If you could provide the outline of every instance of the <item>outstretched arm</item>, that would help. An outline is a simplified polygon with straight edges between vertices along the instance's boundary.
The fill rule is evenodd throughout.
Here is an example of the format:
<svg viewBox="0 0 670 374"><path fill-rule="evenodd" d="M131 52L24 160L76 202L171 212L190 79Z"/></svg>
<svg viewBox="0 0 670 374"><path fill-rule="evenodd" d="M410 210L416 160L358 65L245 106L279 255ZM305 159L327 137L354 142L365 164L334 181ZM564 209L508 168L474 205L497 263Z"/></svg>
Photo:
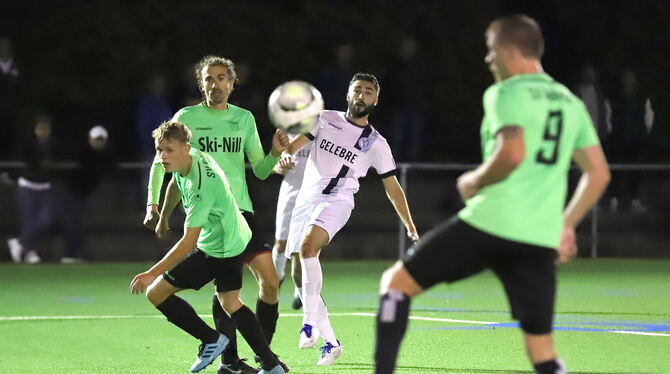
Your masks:
<svg viewBox="0 0 670 374"><path fill-rule="evenodd" d="M136 275L131 282L130 289L132 293L143 293L149 285L151 285L158 276L177 265L196 245L202 227L191 228L191 227L186 228L182 237L163 258L148 270Z"/></svg>
<svg viewBox="0 0 670 374"><path fill-rule="evenodd" d="M575 191L567 206L564 211L564 225L559 246L559 251L560 261L564 263L569 261L576 253L577 248L576 245L575 228L585 215L596 203L603 193L611 178L609 168L607 162L600 145L595 145L586 148L574 150L573 158L582 171L582 175Z"/></svg>
<svg viewBox="0 0 670 374"><path fill-rule="evenodd" d="M266 155L265 155L258 139L258 134L256 133L254 138L249 141L249 145L250 147L247 152L247 156L253 172L256 177L262 180L266 179L271 173L274 167L282 153L288 147L289 143L288 137L285 132L278 130L273 135L271 151Z"/></svg>
<svg viewBox="0 0 670 374"><path fill-rule="evenodd" d="M394 176L390 176L382 179L387 196L406 228L408 237L413 241L417 241L419 237L411 216L405 194L396 177Z"/></svg>

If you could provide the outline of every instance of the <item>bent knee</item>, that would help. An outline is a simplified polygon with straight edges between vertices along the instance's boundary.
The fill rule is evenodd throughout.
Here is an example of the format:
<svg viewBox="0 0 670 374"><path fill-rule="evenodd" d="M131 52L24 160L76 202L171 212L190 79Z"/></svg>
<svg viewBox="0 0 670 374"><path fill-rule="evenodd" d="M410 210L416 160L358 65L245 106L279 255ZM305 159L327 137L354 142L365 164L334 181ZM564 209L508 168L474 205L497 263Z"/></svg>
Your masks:
<svg viewBox="0 0 670 374"><path fill-rule="evenodd" d="M391 289L399 291L411 297L415 296L423 292L423 288L419 285L405 268L402 262L398 261L391 267L384 272L381 279L380 290L382 294L386 293Z"/></svg>

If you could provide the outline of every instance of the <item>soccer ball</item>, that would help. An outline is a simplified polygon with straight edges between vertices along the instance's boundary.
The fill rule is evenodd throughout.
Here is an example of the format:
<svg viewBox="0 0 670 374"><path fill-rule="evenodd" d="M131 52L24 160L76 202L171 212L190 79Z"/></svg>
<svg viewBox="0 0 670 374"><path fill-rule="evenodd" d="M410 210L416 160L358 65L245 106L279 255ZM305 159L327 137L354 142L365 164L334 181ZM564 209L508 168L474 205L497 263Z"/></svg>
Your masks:
<svg viewBox="0 0 670 374"><path fill-rule="evenodd" d="M308 83L303 81L290 81L282 84L275 89L270 96L268 102L268 110L269 118L273 125L277 128L291 134L304 134L310 132L317 123L320 112L323 110L324 106L322 95L315 87Z"/></svg>

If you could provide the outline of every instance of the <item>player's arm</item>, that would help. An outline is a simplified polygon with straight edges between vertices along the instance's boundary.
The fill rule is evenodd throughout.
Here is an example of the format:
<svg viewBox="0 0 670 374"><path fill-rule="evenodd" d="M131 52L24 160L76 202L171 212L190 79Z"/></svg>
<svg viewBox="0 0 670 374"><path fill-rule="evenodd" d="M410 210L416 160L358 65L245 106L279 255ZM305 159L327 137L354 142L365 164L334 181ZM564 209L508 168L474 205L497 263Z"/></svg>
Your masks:
<svg viewBox="0 0 670 374"><path fill-rule="evenodd" d="M153 231L158 223L159 217L158 205L160 198L160 193L165 173L165 169L158 158L155 158L150 171L147 202L146 213L143 223L145 226Z"/></svg>
<svg viewBox="0 0 670 374"><path fill-rule="evenodd" d="M142 293L159 275L172 268L185 258L188 253L196 247L197 241L202 227L186 227L182 237L170 250L164 257L148 270L135 276L131 283L131 293Z"/></svg>
<svg viewBox="0 0 670 374"><path fill-rule="evenodd" d="M417 241L419 238L417 231L412 218L404 192L395 175L392 175L382 179L385 190L388 198L392 204L396 212L402 221L406 228L408 237L413 241Z"/></svg>
<svg viewBox="0 0 670 374"><path fill-rule="evenodd" d="M264 153L253 116L250 116L249 133L245 142L245 152L253 171L254 175L258 178L262 180L266 179L272 172L275 165L279 159L283 151L288 147L289 143L288 137L286 133L279 130L275 131L272 140L272 146L270 152L267 154Z"/></svg>
<svg viewBox="0 0 670 374"><path fill-rule="evenodd" d="M169 229L169 219L174 209L178 204L181 200L181 194L174 180L175 179L171 179L166 190L165 199L155 231L156 235L161 239L165 238L166 235Z"/></svg>
<svg viewBox="0 0 670 374"><path fill-rule="evenodd" d="M594 145L589 147L578 149L573 152L573 159L582 171L582 175L576 189L564 211L564 226L559 247L560 262L567 262L576 254L575 233L575 228L585 215L597 202L603 193L611 178L609 168L607 162L600 145Z"/></svg>
<svg viewBox="0 0 670 374"><path fill-rule="evenodd" d="M525 155L525 147L523 137L523 129L519 126L505 126L499 130L496 136L496 147L492 155L482 164L474 170L466 172L459 177L457 183L457 187L461 196L464 201L477 194L478 191L485 186L497 183L507 178L523 160Z"/></svg>

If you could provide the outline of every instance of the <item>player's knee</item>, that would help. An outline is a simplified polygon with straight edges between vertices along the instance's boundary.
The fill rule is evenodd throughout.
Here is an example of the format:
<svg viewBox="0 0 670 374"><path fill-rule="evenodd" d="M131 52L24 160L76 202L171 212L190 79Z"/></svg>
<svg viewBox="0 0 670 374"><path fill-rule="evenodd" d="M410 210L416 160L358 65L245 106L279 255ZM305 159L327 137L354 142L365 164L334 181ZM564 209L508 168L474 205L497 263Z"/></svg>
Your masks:
<svg viewBox="0 0 670 374"><path fill-rule="evenodd" d="M283 253L285 252L286 242L285 240L276 240L273 247L273 252L279 253Z"/></svg>
<svg viewBox="0 0 670 374"><path fill-rule="evenodd" d="M156 287L156 284L151 284L147 289L145 293L145 295L149 302L150 302L155 306L159 305L169 297L170 295L163 292L161 292L160 288Z"/></svg>
<svg viewBox="0 0 670 374"><path fill-rule="evenodd" d="M223 296L220 298L222 307L226 314L231 315L244 305L239 297L239 293L235 294L230 294L226 295L225 293L219 295Z"/></svg>
<svg viewBox="0 0 670 374"><path fill-rule="evenodd" d="M302 258L306 258L315 257L318 253L319 249L315 244L308 240L306 240L301 244L300 249L300 257Z"/></svg>
<svg viewBox="0 0 670 374"><path fill-rule="evenodd" d="M552 324L551 319L544 318L541 316L531 314L520 317L518 320L521 328L525 333L533 335L543 335L550 334L552 330Z"/></svg>

